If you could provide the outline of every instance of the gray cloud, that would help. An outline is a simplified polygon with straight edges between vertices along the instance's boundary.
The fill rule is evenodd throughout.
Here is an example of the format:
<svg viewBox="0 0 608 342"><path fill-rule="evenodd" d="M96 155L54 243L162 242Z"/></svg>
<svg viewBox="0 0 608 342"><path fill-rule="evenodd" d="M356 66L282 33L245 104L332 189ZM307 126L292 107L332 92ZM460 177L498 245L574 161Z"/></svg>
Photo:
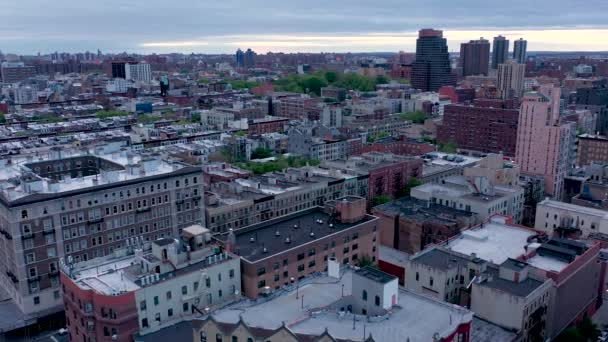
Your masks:
<svg viewBox="0 0 608 342"><path fill-rule="evenodd" d="M4 3L0 12L0 49L24 53L59 51L93 50L99 47L108 51L151 51L151 48L143 48L142 44L149 42L192 41L214 41L206 46L198 46L195 50L201 52L233 51L233 45L223 44L222 36L306 35L366 35L372 33L411 33L422 27L435 27L450 30L476 29L483 30L515 30L557 28L607 28L606 15L608 11L608 0L588 0L581 5L569 0L520 0L502 1L462 0L458 1L436 0L349 0L289 0L224 0L220 1L204 0L94 0L17 0ZM356 44L354 50L364 48ZM381 51L381 45L372 47Z"/></svg>

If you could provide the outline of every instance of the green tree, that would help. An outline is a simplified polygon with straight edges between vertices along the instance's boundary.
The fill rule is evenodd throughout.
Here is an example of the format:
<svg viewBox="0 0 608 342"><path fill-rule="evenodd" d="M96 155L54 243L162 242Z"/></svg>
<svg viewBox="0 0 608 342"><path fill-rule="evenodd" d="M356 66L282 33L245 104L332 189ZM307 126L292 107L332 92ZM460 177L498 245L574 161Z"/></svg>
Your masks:
<svg viewBox="0 0 608 342"><path fill-rule="evenodd" d="M372 199L372 202L373 206L376 206L387 203L391 201L391 199L389 196L385 195L378 195Z"/></svg>
<svg viewBox="0 0 608 342"><path fill-rule="evenodd" d="M324 76L326 81L329 83L334 83L338 78L336 72L331 71L327 71Z"/></svg>
<svg viewBox="0 0 608 342"><path fill-rule="evenodd" d="M256 87L260 85L258 82L255 82L243 80L235 80L228 82L232 85L232 89L238 90L243 89L251 89Z"/></svg>
<svg viewBox="0 0 608 342"><path fill-rule="evenodd" d="M369 255L365 254L363 254L358 260L358 266L361 267L365 267L369 266L370 267L377 268L373 260Z"/></svg>
<svg viewBox="0 0 608 342"><path fill-rule="evenodd" d="M0 112L0 124L2 124L6 123L6 119L5 114L6 113Z"/></svg>
<svg viewBox="0 0 608 342"><path fill-rule="evenodd" d="M416 112L411 112L399 114L397 115L402 119L411 121L414 123L419 124L423 124L426 119L427 119L427 115L423 112L419 111L414 111Z"/></svg>
<svg viewBox="0 0 608 342"><path fill-rule="evenodd" d="M411 190L413 188L422 184L422 182L415 177L412 177L401 191L397 192L399 197L410 196Z"/></svg>
<svg viewBox="0 0 608 342"><path fill-rule="evenodd" d="M129 113L124 111L108 110L102 110L104 111L100 111L95 114L97 118L101 119L113 117L118 117L127 116L130 114Z"/></svg>
<svg viewBox="0 0 608 342"><path fill-rule="evenodd" d="M458 148L457 144L453 142L450 141L450 142L439 144L439 150L440 152L449 153L456 153Z"/></svg>
<svg viewBox="0 0 608 342"><path fill-rule="evenodd" d="M319 77L315 76L308 76L301 81L301 87L307 91L308 92L313 93L318 96L320 96L321 88L327 86L327 82L323 79Z"/></svg>
<svg viewBox="0 0 608 342"><path fill-rule="evenodd" d="M251 158L254 159L262 159L271 157L273 154L273 152L269 149L261 147L257 148L253 151L252 152Z"/></svg>
<svg viewBox="0 0 608 342"><path fill-rule="evenodd" d="M377 77L376 75L375 81L376 85L381 84L385 84L389 83L389 79L386 76L382 75L378 75Z"/></svg>

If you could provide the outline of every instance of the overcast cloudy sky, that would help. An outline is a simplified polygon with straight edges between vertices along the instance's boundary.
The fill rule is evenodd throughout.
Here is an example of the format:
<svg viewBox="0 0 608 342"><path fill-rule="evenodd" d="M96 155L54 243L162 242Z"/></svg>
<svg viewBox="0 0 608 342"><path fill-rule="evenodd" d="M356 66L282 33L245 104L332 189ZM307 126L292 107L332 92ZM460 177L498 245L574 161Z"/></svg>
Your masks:
<svg viewBox="0 0 608 342"><path fill-rule="evenodd" d="M194 52L207 53L232 52L238 48L252 48L258 52L275 51L293 52L298 51L414 51L416 31L423 26L444 29L451 51L459 51L459 42L483 36L489 38L499 33L507 36L512 40L523 37L529 40L529 50L584 50L591 51L608 50L608 0L453 0L219 0L4 0L0 12L0 47L1 51L27 54L66 51L70 52L101 49L105 52Z"/></svg>

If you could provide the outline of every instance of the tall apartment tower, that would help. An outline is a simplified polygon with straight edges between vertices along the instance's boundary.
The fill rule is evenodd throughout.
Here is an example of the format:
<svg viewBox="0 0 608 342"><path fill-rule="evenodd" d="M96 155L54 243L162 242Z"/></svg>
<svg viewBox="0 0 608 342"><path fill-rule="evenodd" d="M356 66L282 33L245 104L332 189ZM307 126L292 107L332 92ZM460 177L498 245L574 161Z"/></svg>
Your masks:
<svg viewBox="0 0 608 342"><path fill-rule="evenodd" d="M416 46L416 58L413 64L411 84L415 89L419 89L423 91L437 91L441 86L448 85L455 85L455 76L452 72L447 43L441 30L427 29L421 29L419 33Z"/></svg>
<svg viewBox="0 0 608 342"><path fill-rule="evenodd" d="M513 58L517 63L523 64L526 62L527 46L527 41L521 38L518 40L514 41L514 45Z"/></svg>
<svg viewBox="0 0 608 342"><path fill-rule="evenodd" d="M492 56L492 69L497 69L499 65L504 63L508 60L509 42L505 37L500 35L496 37L495 36L493 41Z"/></svg>
<svg viewBox="0 0 608 342"><path fill-rule="evenodd" d="M236 53L235 56L236 62L236 66L241 68L244 67L245 56L243 51L239 48Z"/></svg>
<svg viewBox="0 0 608 342"><path fill-rule="evenodd" d="M255 62L256 54L253 50L249 49L247 49L247 50L244 54L244 66L247 68L251 68L255 67Z"/></svg>
<svg viewBox="0 0 608 342"><path fill-rule="evenodd" d="M140 63L134 64L127 63L125 66L125 79L138 82L150 82L152 79L152 74L150 64L146 63Z"/></svg>
<svg viewBox="0 0 608 342"><path fill-rule="evenodd" d="M463 69L463 76L478 75L488 75L490 51L490 45L489 41L481 37L479 40L471 40L470 42L461 44L460 55L460 62Z"/></svg>
<svg viewBox="0 0 608 342"><path fill-rule="evenodd" d="M572 155L571 148L574 143L576 124L560 120L560 99L561 89L551 84L541 85L538 92L530 92L524 95L519 117L517 134L516 159L520 166L522 173L543 176L545 180L545 192L556 199L560 199L562 195L564 177L568 172Z"/></svg>
<svg viewBox="0 0 608 342"><path fill-rule="evenodd" d="M498 73L497 86L499 95L502 99L521 98L524 88L525 64L519 64L513 61L509 61L498 65Z"/></svg>

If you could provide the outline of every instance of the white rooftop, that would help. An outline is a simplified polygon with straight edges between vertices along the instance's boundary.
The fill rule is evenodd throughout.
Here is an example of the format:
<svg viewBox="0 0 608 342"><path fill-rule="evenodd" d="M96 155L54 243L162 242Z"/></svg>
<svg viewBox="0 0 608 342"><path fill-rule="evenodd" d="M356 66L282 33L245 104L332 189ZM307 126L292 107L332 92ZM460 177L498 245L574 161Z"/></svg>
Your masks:
<svg viewBox="0 0 608 342"><path fill-rule="evenodd" d="M543 270L548 271L556 272L560 272L569 265L568 263L557 259L539 255L535 255L535 256L527 260L526 260L530 265Z"/></svg>
<svg viewBox="0 0 608 342"><path fill-rule="evenodd" d="M125 268L129 267L137 258L133 255L130 256L110 259L102 259L97 262L85 262L82 266L76 265L73 274L74 282L82 288L94 290L100 294L109 295L113 295L136 290L140 288L137 284L125 276Z"/></svg>
<svg viewBox="0 0 608 342"><path fill-rule="evenodd" d="M518 227L505 224L504 218L499 216L495 216L488 222L477 228L463 231L460 236L449 242L447 247L454 251L467 255L474 253L480 258L498 264L502 263L509 258L516 258L526 253L524 246L528 245L527 239L532 236L536 235L534 231Z"/></svg>
<svg viewBox="0 0 608 342"><path fill-rule="evenodd" d="M353 316L348 314L342 316L336 312L328 310L328 306L340 299L343 285L345 297L351 294L352 271L347 270L339 281L326 276L307 278L297 291L299 299L294 289L265 302L243 301L217 311L212 315L217 322L237 324L240 316L248 326L269 329L279 328L283 322L294 332L303 334L316 335L322 334L326 328L331 335L336 338L357 341L362 341L365 328L367 336L371 333L375 341L392 342L402 342L408 339L412 342L423 342L432 341L435 333L445 338L459 325L472 319L472 312L458 306L441 302L400 289L398 307L394 307L388 315L381 319L367 321L359 315L355 320L355 326L353 330ZM304 309L300 308L303 297Z"/></svg>

